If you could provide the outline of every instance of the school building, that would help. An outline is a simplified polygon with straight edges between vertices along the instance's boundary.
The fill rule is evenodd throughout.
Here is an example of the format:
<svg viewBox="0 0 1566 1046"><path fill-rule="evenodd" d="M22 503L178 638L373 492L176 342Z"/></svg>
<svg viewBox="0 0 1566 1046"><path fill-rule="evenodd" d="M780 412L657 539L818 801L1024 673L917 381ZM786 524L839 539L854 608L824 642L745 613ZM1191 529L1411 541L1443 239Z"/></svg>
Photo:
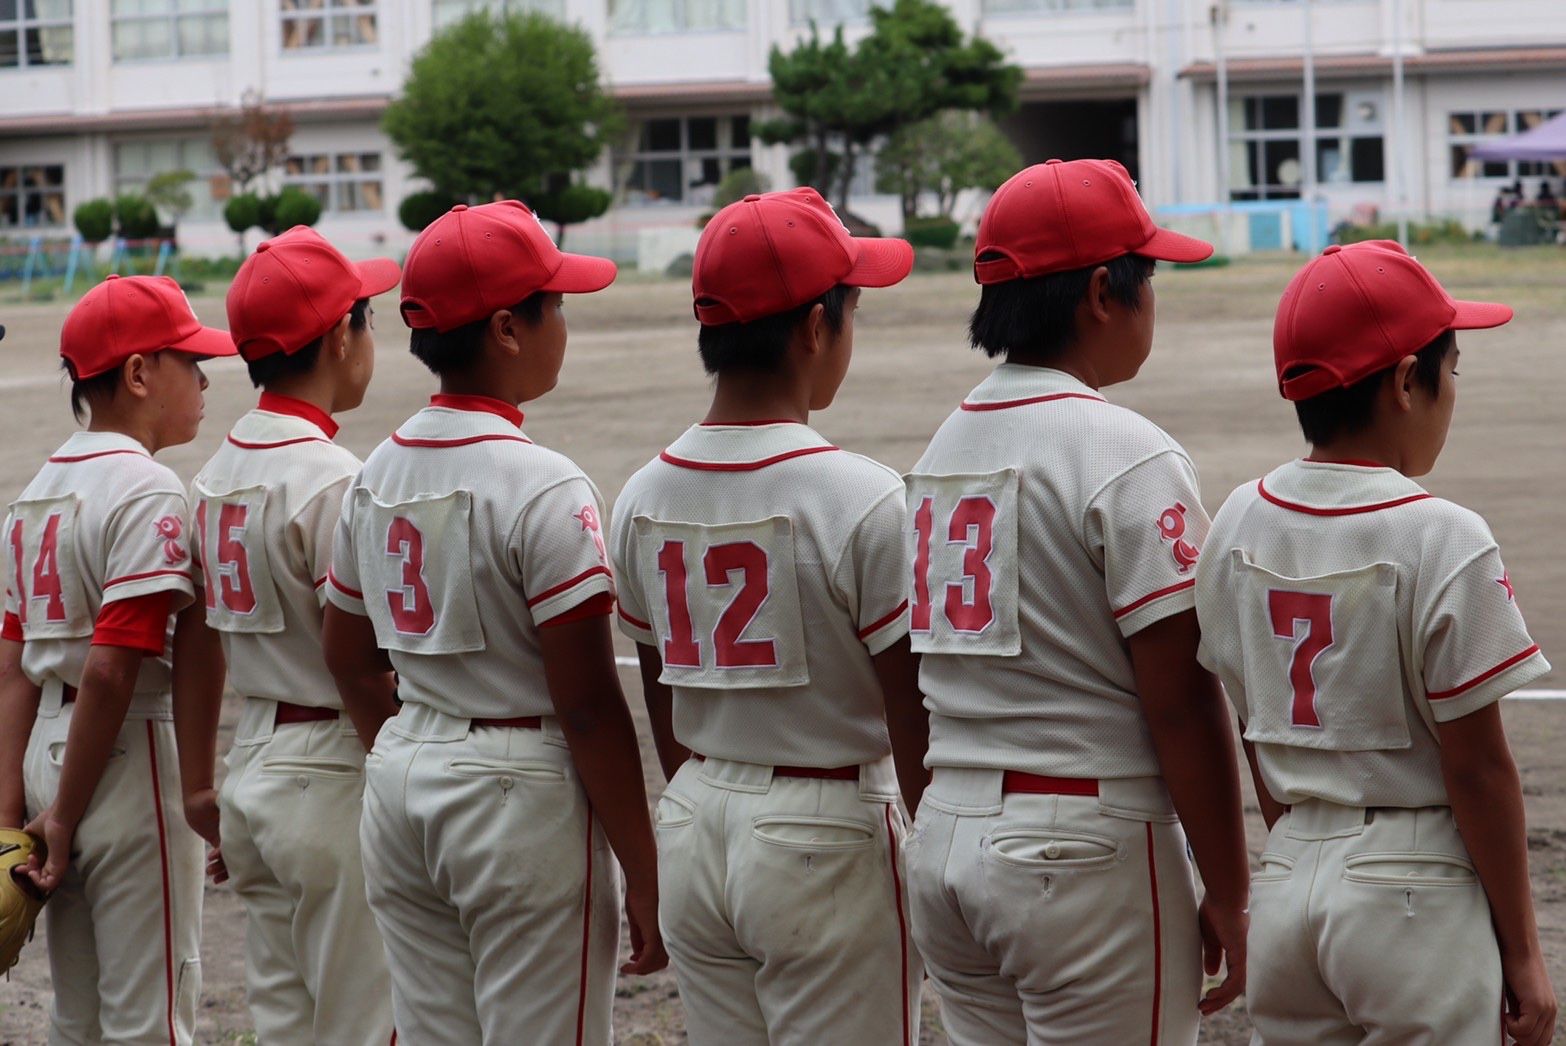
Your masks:
<svg viewBox="0 0 1566 1046"><path fill-rule="evenodd" d="M210 121L251 90L292 111L296 124L289 159L273 180L314 191L324 204L321 230L355 253L400 249L410 237L397 221L397 203L420 185L378 126L417 50L442 26L476 8L539 10L582 26L595 39L607 83L628 116L628 134L590 175L616 193L611 214L571 233L573 246L632 260L650 235L693 227L725 173L756 166L779 188L790 184L786 150L752 138L751 123L769 113L768 53L806 34L809 22L863 34L871 0L0 0L0 240L71 235L70 214L77 203L140 187L153 172L184 168L197 173L196 207L181 225L182 244L196 252L231 253L235 247L219 213L229 189L211 154ZM1499 186L1521 176L1531 196L1540 178L1566 175L1566 165L1471 162L1471 144L1525 129L1566 107L1566 2L1547 0L947 0L959 24L996 42L1026 72L1020 109L1003 124L1027 161L1088 156L1119 158L1133 171L1151 206L1287 200L1314 194L1337 219L1358 215L1454 216L1479 227ZM895 231L896 201L877 195L866 164L851 207ZM1305 99L1306 54L1313 56L1314 106ZM1392 89L1400 63L1404 90Z"/></svg>

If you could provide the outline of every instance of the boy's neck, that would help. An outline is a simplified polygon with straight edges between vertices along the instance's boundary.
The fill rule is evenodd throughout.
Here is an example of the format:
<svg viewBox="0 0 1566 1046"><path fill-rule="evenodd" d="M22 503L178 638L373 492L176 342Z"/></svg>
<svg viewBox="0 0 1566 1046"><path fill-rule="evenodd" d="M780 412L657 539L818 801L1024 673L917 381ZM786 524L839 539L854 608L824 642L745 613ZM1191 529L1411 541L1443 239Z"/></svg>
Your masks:
<svg viewBox="0 0 1566 1046"><path fill-rule="evenodd" d="M324 368L317 367L306 373L290 375L270 382L265 387L266 392L308 403L325 413L332 414L338 410L336 383L331 375L324 372Z"/></svg>
<svg viewBox="0 0 1566 1046"><path fill-rule="evenodd" d="M117 411L108 406L92 410L86 430L93 433L113 433L128 437L138 442L152 455L163 449L156 425L150 417L142 417L138 411Z"/></svg>
<svg viewBox="0 0 1566 1046"><path fill-rule="evenodd" d="M1372 432L1363 432L1341 438L1325 444L1313 444L1305 460L1313 462L1387 467L1404 473L1403 454L1394 442L1385 439Z"/></svg>
<svg viewBox="0 0 1566 1046"><path fill-rule="evenodd" d="M493 375L480 371L459 374L442 374L439 380L440 392L445 395L479 397L496 400L518 407L526 400L500 375Z"/></svg>
<svg viewBox="0 0 1566 1046"><path fill-rule="evenodd" d="M703 424L748 423L771 421L809 422L809 391L791 375L782 373L759 374L732 373L718 376L711 405L703 420Z"/></svg>
<svg viewBox="0 0 1566 1046"><path fill-rule="evenodd" d="M1104 384L1103 377L1093 362L1091 353L1084 352L1074 345L1046 359L1036 359L1026 355L1007 353L1006 362L1015 365L1054 370L1067 374L1095 391L1100 390Z"/></svg>

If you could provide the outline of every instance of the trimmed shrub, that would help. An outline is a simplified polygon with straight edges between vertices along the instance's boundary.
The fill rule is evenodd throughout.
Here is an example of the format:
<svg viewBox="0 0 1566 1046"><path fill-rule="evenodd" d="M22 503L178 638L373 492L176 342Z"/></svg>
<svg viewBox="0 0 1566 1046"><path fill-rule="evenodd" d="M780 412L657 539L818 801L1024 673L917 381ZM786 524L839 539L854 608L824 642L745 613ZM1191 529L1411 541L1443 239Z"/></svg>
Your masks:
<svg viewBox="0 0 1566 1046"><path fill-rule="evenodd" d="M109 239L113 232L114 212L113 204L108 199L94 199L81 204L73 211L73 222L82 240L89 244L97 244Z"/></svg>
<svg viewBox="0 0 1566 1046"><path fill-rule="evenodd" d="M452 207L458 201L437 191L429 190L414 193L403 199L398 208L399 219L406 229L415 233L420 232Z"/></svg>
<svg viewBox="0 0 1566 1046"><path fill-rule="evenodd" d="M951 250L956 244L960 231L960 226L954 220L944 217L915 218L905 224L902 237L917 248L935 248L943 250Z"/></svg>

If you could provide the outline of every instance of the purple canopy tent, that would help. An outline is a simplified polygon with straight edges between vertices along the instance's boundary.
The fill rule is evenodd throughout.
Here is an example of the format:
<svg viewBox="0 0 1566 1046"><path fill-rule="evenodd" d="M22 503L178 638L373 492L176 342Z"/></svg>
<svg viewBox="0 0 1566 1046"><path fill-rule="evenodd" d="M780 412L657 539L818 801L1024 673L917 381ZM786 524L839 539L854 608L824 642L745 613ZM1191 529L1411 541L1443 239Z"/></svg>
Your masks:
<svg viewBox="0 0 1566 1046"><path fill-rule="evenodd" d="M1477 145L1470 150L1469 157L1482 160L1532 160L1539 161L1566 160L1566 111L1555 117L1525 132L1494 141Z"/></svg>

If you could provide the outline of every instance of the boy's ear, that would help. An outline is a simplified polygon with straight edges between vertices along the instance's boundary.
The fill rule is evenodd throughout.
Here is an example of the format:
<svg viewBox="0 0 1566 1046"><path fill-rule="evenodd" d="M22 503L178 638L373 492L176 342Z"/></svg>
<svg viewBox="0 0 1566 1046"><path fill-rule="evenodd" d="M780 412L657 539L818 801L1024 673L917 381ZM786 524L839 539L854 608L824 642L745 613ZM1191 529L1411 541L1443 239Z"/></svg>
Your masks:
<svg viewBox="0 0 1566 1046"><path fill-rule="evenodd" d="M351 320L351 313L344 315L328 333L328 342L332 355L339 360L344 359L347 353L347 338Z"/></svg>
<svg viewBox="0 0 1566 1046"><path fill-rule="evenodd" d="M1411 409L1415 383L1414 377L1418 359L1413 355L1407 355L1395 367L1391 381L1391 386L1396 407L1405 413Z"/></svg>
<svg viewBox="0 0 1566 1046"><path fill-rule="evenodd" d="M522 347L520 341L522 322L512 311L503 309L492 314L487 327L487 336L500 350L508 355L517 356L521 354Z"/></svg>
<svg viewBox="0 0 1566 1046"><path fill-rule="evenodd" d="M1088 287L1080 307L1086 307L1089 317L1098 322L1104 322L1109 319L1111 304L1109 290L1110 277L1106 266L1097 266L1091 275Z"/></svg>
<svg viewBox="0 0 1566 1046"><path fill-rule="evenodd" d="M149 382L150 357L140 354L132 354L122 365L121 384L129 395L138 398L146 398L150 393Z"/></svg>
<svg viewBox="0 0 1566 1046"><path fill-rule="evenodd" d="M799 329L800 334L803 338L802 347L807 355L813 356L823 351L826 347L827 333L824 317L825 311L823 304L817 303L810 309Z"/></svg>

